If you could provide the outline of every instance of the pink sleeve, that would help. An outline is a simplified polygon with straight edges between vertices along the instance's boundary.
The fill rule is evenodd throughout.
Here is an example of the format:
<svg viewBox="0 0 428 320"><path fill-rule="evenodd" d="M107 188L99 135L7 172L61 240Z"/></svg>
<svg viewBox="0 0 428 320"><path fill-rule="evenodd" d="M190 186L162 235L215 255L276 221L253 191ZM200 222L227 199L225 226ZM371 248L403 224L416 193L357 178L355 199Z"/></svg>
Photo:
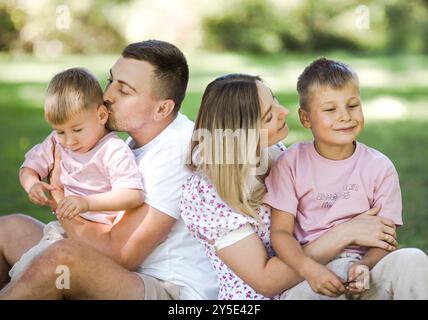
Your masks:
<svg viewBox="0 0 428 320"><path fill-rule="evenodd" d="M285 156L281 156L279 160L274 164L268 176L265 180L265 184L267 189L267 193L264 199L264 202L273 208L293 214L295 216L297 212L298 200L294 183L294 176L292 169Z"/></svg>
<svg viewBox="0 0 428 320"><path fill-rule="evenodd" d="M115 158L114 162L108 165L108 169L112 190L121 189L143 189L142 184L142 178L134 156L131 150L125 145L123 146L128 149L124 152L120 152L123 150L118 150L117 153L122 153L121 158Z"/></svg>
<svg viewBox="0 0 428 320"><path fill-rule="evenodd" d="M402 205L401 192L399 182L399 177L394 167L391 163L384 175L381 176L376 182L374 194L374 200L373 207L382 207L378 215L379 216L391 219L396 225L403 225L402 216Z"/></svg>
<svg viewBox="0 0 428 320"><path fill-rule="evenodd" d="M42 180L46 178L53 167L54 159L53 155L54 145L56 143L53 132L41 143L36 145L25 154L25 159L20 168L31 168L37 172Z"/></svg>

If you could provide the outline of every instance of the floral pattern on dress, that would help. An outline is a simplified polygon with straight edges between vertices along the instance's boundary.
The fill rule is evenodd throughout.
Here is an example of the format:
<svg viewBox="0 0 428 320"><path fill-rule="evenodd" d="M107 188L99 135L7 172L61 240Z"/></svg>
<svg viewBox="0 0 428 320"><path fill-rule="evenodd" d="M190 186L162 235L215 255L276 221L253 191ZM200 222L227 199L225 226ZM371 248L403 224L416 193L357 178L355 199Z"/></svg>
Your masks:
<svg viewBox="0 0 428 320"><path fill-rule="evenodd" d="M180 203L180 213L190 233L200 242L204 245L206 253L217 275L219 286L219 300L226 300L238 299L243 300L268 300L269 298L258 293L249 285L240 278L218 257L214 244L217 239L222 237L229 233L242 227L248 223L252 225L254 229L266 248L270 257L274 255L270 240L271 211L269 206L263 205L257 211L265 226L262 226L253 218L236 212L229 207L219 196L214 187L207 178L200 174L194 174L187 179L182 188L182 195ZM281 142L269 148L269 154L273 156L276 160L285 148ZM280 295L276 295L273 299L279 299Z"/></svg>
<svg viewBox="0 0 428 320"><path fill-rule="evenodd" d="M204 176L193 174L183 186L183 191L180 206L180 213L188 229L195 238L204 245L206 253L217 275L219 284L219 299L223 300L240 299L262 300L263 299L269 299L258 293L240 278L217 256L214 244L216 240L232 231L240 228L248 223L252 225L255 231L263 242L268 251L269 255L272 256L273 252L270 242L270 208L266 206L262 206L258 211L259 215L265 226L260 226L258 222L252 218L233 211L228 205L221 200L212 184Z"/></svg>

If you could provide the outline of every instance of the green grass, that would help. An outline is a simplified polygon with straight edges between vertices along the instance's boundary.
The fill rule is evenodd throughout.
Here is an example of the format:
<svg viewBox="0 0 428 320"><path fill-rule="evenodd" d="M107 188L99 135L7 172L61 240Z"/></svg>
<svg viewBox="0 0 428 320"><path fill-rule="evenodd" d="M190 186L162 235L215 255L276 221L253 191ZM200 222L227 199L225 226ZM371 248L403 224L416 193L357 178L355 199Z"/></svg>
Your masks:
<svg viewBox="0 0 428 320"><path fill-rule="evenodd" d="M428 146L426 129L428 122L428 57L420 56L354 56L341 52L328 54L328 56L341 59L355 67L361 78L362 94L366 116L366 128L359 140L385 153L394 163L399 173L403 199L403 213L405 225L399 231L400 247L416 246L428 252ZM104 85L109 69L117 57L113 55L91 56L64 56L54 60L40 59L29 56L12 56L0 53L0 126L4 135L0 141L0 172L3 182L0 186L0 215L15 212L27 213L45 222L54 219L48 210L31 204L19 184L18 177L18 170L25 153L29 148L43 139L50 131L49 125L44 121L42 109L45 88L51 76L59 70L74 66L82 66L91 69ZM288 119L290 133L285 142L288 145L297 141L311 139L310 133L301 127L297 119L297 97L294 89L297 75L309 61L320 54L269 56L240 55L225 53L215 53L198 52L187 54L191 72L189 89L181 111L192 119L196 116L203 90L210 81L222 74L232 72L259 74L266 80L282 103L291 110Z"/></svg>

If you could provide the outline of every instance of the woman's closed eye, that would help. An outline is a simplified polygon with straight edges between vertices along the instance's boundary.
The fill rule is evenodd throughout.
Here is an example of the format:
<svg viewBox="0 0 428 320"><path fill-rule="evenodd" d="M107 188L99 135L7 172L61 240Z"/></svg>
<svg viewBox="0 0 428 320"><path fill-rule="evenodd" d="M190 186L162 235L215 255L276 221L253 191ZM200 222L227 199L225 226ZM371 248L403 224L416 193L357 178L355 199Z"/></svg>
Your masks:
<svg viewBox="0 0 428 320"><path fill-rule="evenodd" d="M80 129L73 129L74 132L80 132L84 129L82 128L78 128Z"/></svg>
<svg viewBox="0 0 428 320"><path fill-rule="evenodd" d="M268 123L272 120L273 116L271 112L268 117L269 118L266 118L265 122Z"/></svg>

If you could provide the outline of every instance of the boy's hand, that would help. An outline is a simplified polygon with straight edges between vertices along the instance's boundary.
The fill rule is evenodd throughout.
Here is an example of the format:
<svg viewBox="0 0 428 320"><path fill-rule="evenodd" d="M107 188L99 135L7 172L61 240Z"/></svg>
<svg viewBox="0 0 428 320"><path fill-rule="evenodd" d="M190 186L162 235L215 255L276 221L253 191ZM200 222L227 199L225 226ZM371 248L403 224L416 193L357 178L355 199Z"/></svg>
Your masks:
<svg viewBox="0 0 428 320"><path fill-rule="evenodd" d="M60 201L55 211L57 215L58 219L62 220L63 219L67 219L71 220L80 213L85 212L89 210L89 203L85 197L73 196L67 196Z"/></svg>
<svg viewBox="0 0 428 320"><path fill-rule="evenodd" d="M38 205L47 206L51 206L53 200L53 202L55 201L46 195L46 193L48 193L50 197L50 191L52 191L56 189L56 188L42 181L41 181L34 183L31 187L28 193L29 198L31 202Z"/></svg>
<svg viewBox="0 0 428 320"><path fill-rule="evenodd" d="M348 280L346 289L348 295L354 295L359 294L369 289L370 279L370 270L368 266L358 262L351 265L348 271Z"/></svg>
<svg viewBox="0 0 428 320"><path fill-rule="evenodd" d="M345 293L345 287L343 284L341 279L334 273L326 267L318 263L312 263L308 275L305 277L314 292L319 294L324 295L331 297L337 297Z"/></svg>

